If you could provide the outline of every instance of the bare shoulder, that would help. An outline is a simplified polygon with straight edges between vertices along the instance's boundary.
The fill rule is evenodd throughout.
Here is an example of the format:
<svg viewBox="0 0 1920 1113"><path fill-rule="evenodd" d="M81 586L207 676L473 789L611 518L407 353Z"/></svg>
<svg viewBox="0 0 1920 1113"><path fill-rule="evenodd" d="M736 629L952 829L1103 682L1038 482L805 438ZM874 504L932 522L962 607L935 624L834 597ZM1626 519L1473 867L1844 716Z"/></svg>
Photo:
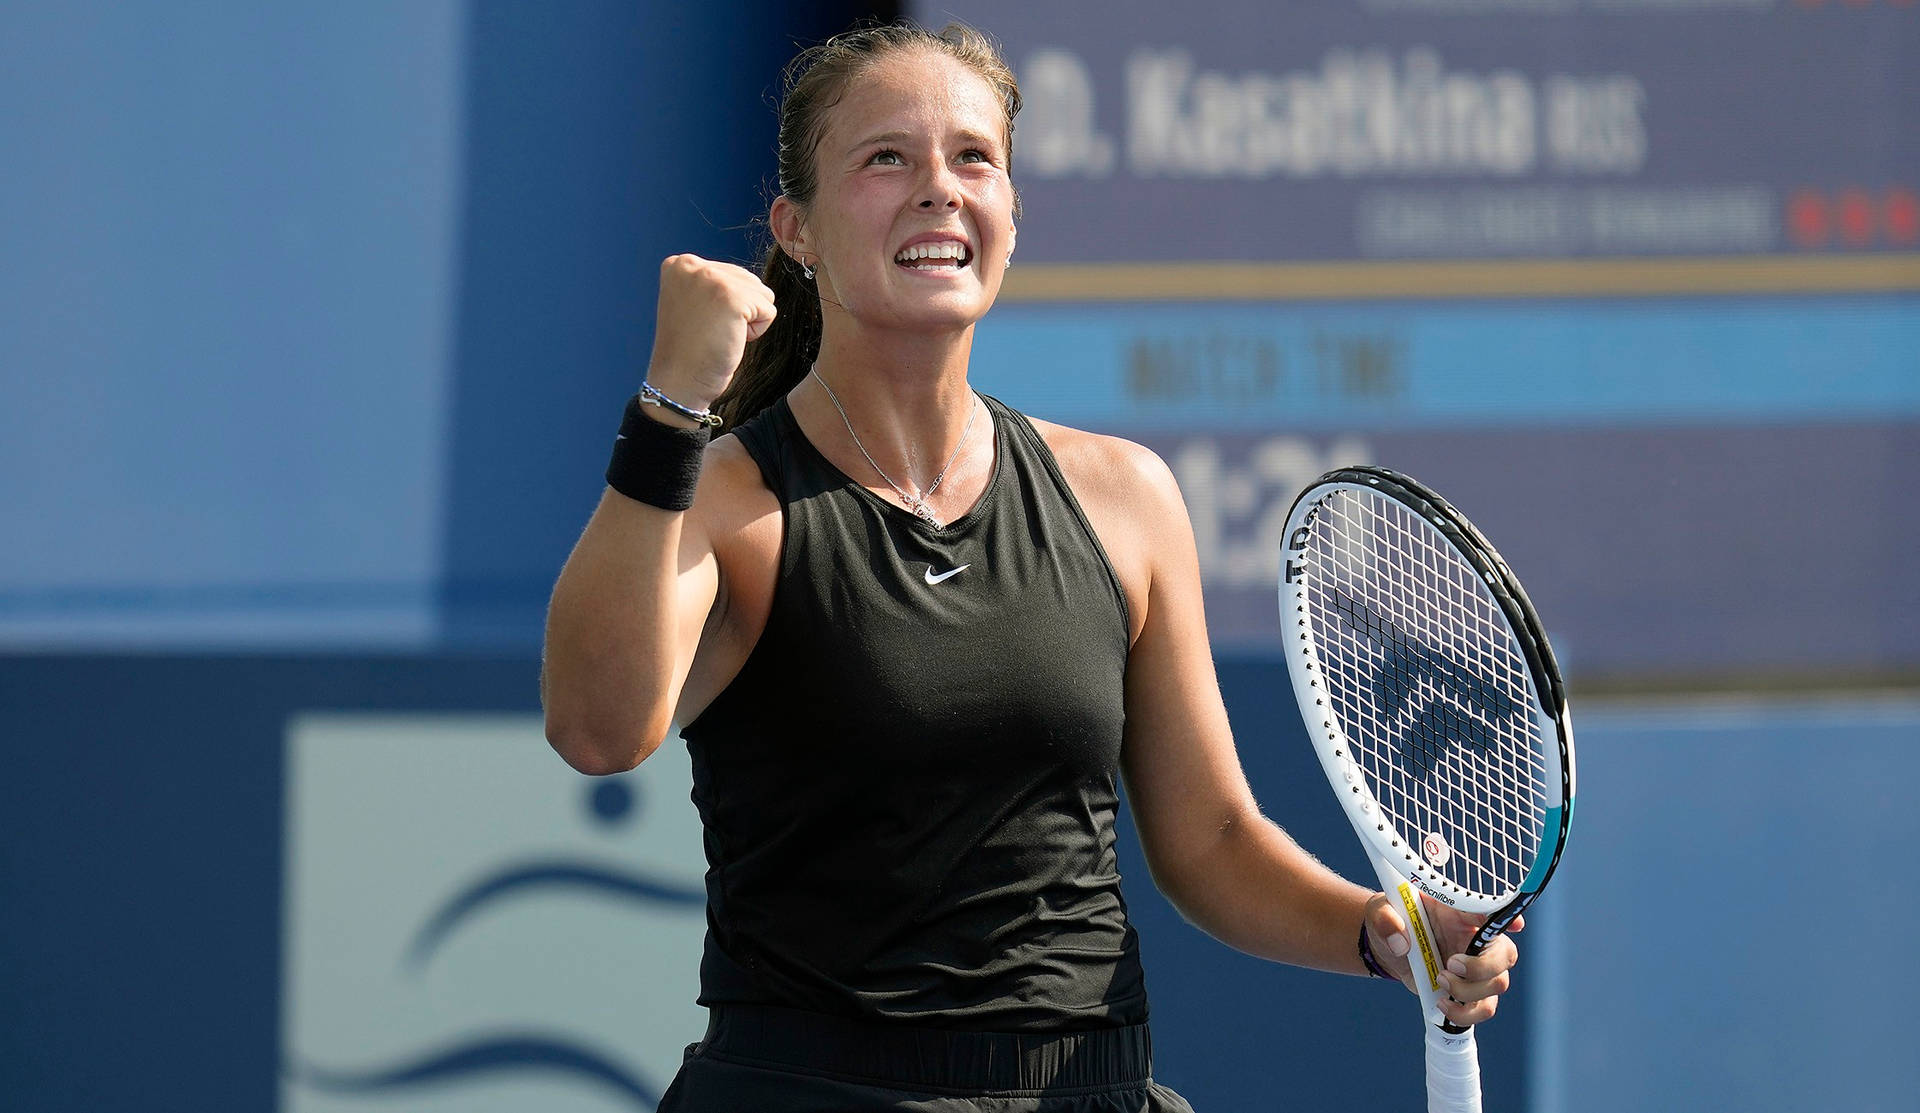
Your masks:
<svg viewBox="0 0 1920 1113"><path fill-rule="evenodd" d="M1120 510L1140 513L1171 510L1182 506L1179 490L1169 466L1152 449L1124 438L1077 429L1029 417L1055 457L1076 496L1084 505L1094 501L1113 505Z"/></svg>
<svg viewBox="0 0 1920 1113"><path fill-rule="evenodd" d="M1121 438L1030 419L1058 462L1063 476L1107 554L1127 598L1132 637L1137 639L1144 628L1157 578L1171 553L1190 553L1194 542L1185 507L1171 469L1155 452L1140 444Z"/></svg>
<svg viewBox="0 0 1920 1113"><path fill-rule="evenodd" d="M757 464L739 437L730 432L714 438L706 447L703 462L703 473L724 473L727 480L750 480L753 485L764 487Z"/></svg>
<svg viewBox="0 0 1920 1113"><path fill-rule="evenodd" d="M723 560L732 543L754 540L771 526L777 547L779 506L777 495L769 489L756 461L738 438L728 433L713 440L705 450L694 510Z"/></svg>

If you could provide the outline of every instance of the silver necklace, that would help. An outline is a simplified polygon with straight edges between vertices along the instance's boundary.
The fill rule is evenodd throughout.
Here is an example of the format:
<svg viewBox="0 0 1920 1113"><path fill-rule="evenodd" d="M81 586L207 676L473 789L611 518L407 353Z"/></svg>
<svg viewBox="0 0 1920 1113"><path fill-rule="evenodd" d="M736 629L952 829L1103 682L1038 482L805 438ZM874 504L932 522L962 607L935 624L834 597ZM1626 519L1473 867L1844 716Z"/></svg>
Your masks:
<svg viewBox="0 0 1920 1113"><path fill-rule="evenodd" d="M938 528L943 526L927 502L939 487L967 441L979 409L978 398L974 398L967 422L952 454L936 476L920 495L910 494L891 479L865 448L835 392L818 373L817 365L810 369L810 374L826 391L856 447L875 471L897 494L906 508L917 517Z"/></svg>

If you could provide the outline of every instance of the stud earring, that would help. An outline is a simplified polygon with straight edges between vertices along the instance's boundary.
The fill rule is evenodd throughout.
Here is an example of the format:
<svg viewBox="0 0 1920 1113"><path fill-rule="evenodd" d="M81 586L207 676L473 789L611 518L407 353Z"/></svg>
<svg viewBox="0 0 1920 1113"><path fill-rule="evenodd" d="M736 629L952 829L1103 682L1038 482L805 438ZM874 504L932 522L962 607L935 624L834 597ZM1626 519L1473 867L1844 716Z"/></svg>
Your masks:
<svg viewBox="0 0 1920 1113"><path fill-rule="evenodd" d="M813 266L803 261L801 264L801 268L805 277L809 281L813 281L815 277L815 271Z"/></svg>

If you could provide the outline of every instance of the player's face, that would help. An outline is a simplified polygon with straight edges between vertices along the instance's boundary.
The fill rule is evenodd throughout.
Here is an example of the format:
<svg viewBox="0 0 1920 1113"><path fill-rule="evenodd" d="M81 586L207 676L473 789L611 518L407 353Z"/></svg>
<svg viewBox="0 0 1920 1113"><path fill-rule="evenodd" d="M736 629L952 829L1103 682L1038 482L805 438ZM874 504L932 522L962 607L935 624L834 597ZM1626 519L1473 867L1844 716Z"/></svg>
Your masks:
<svg viewBox="0 0 1920 1113"><path fill-rule="evenodd" d="M790 248L806 262L816 262L823 312L830 321L838 308L866 328L942 331L969 327L987 311L998 292L1014 236L1005 115L989 84L962 63L935 51L911 50L885 56L849 84L840 102L832 108L815 157L818 189L807 210L789 209L786 225L794 231ZM776 213L775 231L788 238Z"/></svg>

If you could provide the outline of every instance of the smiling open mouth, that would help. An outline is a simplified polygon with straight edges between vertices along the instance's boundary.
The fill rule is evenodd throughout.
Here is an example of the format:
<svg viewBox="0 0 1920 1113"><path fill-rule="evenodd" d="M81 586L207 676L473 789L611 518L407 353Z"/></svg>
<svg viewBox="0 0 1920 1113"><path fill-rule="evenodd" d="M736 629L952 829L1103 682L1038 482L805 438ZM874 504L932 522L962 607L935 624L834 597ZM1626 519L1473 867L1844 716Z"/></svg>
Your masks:
<svg viewBox="0 0 1920 1113"><path fill-rule="evenodd" d="M949 270L967 267L973 257L964 244L954 241L942 241L914 245L904 249L895 256L894 262L899 265L918 270Z"/></svg>

